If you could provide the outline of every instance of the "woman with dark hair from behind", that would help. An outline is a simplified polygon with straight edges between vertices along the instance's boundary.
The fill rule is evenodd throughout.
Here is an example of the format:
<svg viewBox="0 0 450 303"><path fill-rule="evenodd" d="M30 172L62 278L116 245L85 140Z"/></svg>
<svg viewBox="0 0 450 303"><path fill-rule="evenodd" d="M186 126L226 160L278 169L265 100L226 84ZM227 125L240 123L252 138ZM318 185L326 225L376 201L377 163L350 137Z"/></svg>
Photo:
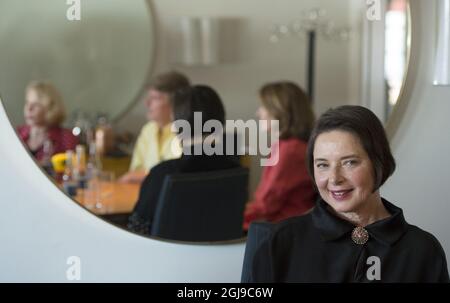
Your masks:
<svg viewBox="0 0 450 303"><path fill-rule="evenodd" d="M225 155L206 155L203 149L203 142L212 136L210 132L194 133L194 121L195 113L201 113L203 125L206 121L216 120L223 126L225 122L225 112L223 104L219 96L211 87L203 85L197 85L180 90L175 93L173 100L173 118L175 127L181 121L190 126L191 130L186 136L186 129L177 135L182 143L183 152L180 158L162 162L154 167L144 180L141 186L139 198L132 214L129 219L128 228L133 231L144 235L148 235L150 231L158 200L165 176L172 174L202 172L236 168L240 166L233 158ZM201 154L195 154L197 144L201 151Z"/></svg>
<svg viewBox="0 0 450 303"><path fill-rule="evenodd" d="M294 216L303 214L313 207L314 199L316 195L312 181L308 175L305 161L308 138L314 123L314 115L309 99L300 87L291 82L284 81L267 84L261 88L260 93L261 105L257 113L260 120L279 120L279 133L278 150L272 148L271 157L278 157L278 162L273 166L264 167L260 183L254 195L254 200L247 205L244 217L244 230L247 230L251 221L261 221L276 222Z"/></svg>
<svg viewBox="0 0 450 303"><path fill-rule="evenodd" d="M312 212L304 216L292 218L274 226L268 239L256 251L250 270L249 281L254 282L405 282L411 283L424 282L449 282L449 278L445 254L438 240L431 234L406 222L401 209L380 196L380 188L395 170L395 162L382 124L370 110L360 106L342 106L327 111L319 119L309 140L307 159L309 172L321 196Z"/></svg>

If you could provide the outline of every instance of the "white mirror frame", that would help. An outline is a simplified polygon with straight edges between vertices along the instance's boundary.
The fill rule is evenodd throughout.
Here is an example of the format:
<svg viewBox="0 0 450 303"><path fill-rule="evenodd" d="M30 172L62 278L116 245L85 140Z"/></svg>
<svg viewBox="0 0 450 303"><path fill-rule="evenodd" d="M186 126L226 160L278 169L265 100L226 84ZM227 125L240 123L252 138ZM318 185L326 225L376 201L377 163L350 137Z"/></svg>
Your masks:
<svg viewBox="0 0 450 303"><path fill-rule="evenodd" d="M370 20L366 17L363 21L362 32L362 65L361 74L362 78L361 85L361 95L362 105L371 109L386 126L386 129L391 124L392 116L398 116L397 109L404 98L405 87L407 83L408 74L410 73L410 67L412 44L412 32L411 1L408 1L408 25L407 50L406 67L401 90L398 97L397 102L390 115L387 115L387 105L385 99L385 67L385 37L386 27L385 29L387 0L380 0L379 4L380 12L380 19Z"/></svg>
<svg viewBox="0 0 450 303"><path fill-rule="evenodd" d="M386 118L386 107L384 95L384 48L385 16L386 0L381 0L380 5L381 10L380 14L381 20L372 20L364 19L363 24L363 38L362 72L361 95L362 105L371 109L381 120L385 122L385 127L388 139L392 141L406 111L409 101L411 97L410 93L416 80L417 72L417 65L413 64L417 59L417 53L415 48L418 43L418 32L416 28L418 24L417 7L416 2L409 0L408 2L409 18L408 53L406 73L404 77L402 88L398 98L397 102L390 115Z"/></svg>
<svg viewBox="0 0 450 303"><path fill-rule="evenodd" d="M192 245L168 243L139 236L116 227L100 219L75 203L54 185L33 161L16 134L8 118L0 99L0 141L2 145L0 152L0 181L2 185L0 192L0 242L2 246L0 253L0 282L196 282L240 282L245 243L222 245ZM80 280L73 280L74 263L69 263L72 256L79 257Z"/></svg>

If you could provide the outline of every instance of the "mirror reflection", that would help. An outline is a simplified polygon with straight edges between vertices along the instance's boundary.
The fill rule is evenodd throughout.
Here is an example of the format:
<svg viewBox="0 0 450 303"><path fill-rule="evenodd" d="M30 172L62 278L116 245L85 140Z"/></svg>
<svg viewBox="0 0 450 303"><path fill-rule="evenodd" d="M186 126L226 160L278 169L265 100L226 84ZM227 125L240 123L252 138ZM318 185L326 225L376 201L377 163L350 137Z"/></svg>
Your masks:
<svg viewBox="0 0 450 303"><path fill-rule="evenodd" d="M327 0L296 3L281 0L274 9L272 0L250 1L236 5L223 3L223 16L238 16L225 22L212 22L221 29L214 30L199 40L185 33L179 21L187 16L198 16L200 6L214 18L219 14L217 4L196 0L180 4L175 1L110 1L98 0L82 3L81 21L68 21L65 16L69 6L60 1L46 0L44 5L10 0L0 3L0 91L8 114L26 148L57 185L83 207L109 221L136 233L170 240L212 242L243 238L251 221L274 222L309 212L317 196L304 163L308 137L317 116L330 107L346 104L368 104L364 99L364 73L368 72L363 43L381 38L361 29L367 10L365 2ZM409 47L409 17L406 0L386 0L384 66L385 97L370 106L393 109L400 95L407 71ZM214 61L203 60L206 65L172 62L163 47L173 47L170 40L175 31L180 38L189 37L213 51L219 51ZM226 120L254 121L259 133L279 139L266 154L254 146L249 129L237 129ZM300 15L315 19L304 12L318 11L317 17L333 20L332 25L319 29L325 34L315 36L315 47L311 48L308 32L311 24L291 22ZM186 136L174 121L187 121L194 128L194 112L202 113L201 130L207 120L219 121L221 126ZM160 22L158 41L153 39L152 18L150 8L157 5ZM152 73L153 46L157 44L163 50L158 56L159 68ZM196 155L193 151L206 145L223 153ZM274 24L287 24L289 35L278 25L278 39L272 30ZM275 160L276 165L262 166L259 157ZM270 16L254 12L254 5L271 12ZM49 21L36 24L30 14ZM233 60L225 57L232 47L236 55ZM278 121L278 127L272 127L272 121ZM201 33L206 29L194 26ZM327 39L337 35L341 39ZM314 90L314 101L310 96Z"/></svg>
<svg viewBox="0 0 450 303"><path fill-rule="evenodd" d="M1 44L0 69L0 89L7 105L12 121L23 121L22 109L24 89L29 82L35 80L47 80L53 83L63 95L68 115L67 124L76 118L76 112L82 112L94 119L99 112L113 119L117 118L136 97L147 76L153 57L153 37L152 20L148 4L144 1L131 1L126 5L117 0L80 1L80 20L71 20L71 11L77 7L64 1L54 0L24 1L5 0L0 2L0 40Z"/></svg>

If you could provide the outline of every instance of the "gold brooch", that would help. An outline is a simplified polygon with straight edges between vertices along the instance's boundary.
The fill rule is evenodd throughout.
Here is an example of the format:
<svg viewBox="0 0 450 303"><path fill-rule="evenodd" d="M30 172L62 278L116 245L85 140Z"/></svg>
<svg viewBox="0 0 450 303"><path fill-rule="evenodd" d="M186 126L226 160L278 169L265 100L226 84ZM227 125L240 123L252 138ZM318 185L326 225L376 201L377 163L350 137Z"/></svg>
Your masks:
<svg viewBox="0 0 450 303"><path fill-rule="evenodd" d="M369 237L369 235L366 229L362 227L357 227L353 229L351 237L352 237L353 242L359 245L363 245L368 241Z"/></svg>

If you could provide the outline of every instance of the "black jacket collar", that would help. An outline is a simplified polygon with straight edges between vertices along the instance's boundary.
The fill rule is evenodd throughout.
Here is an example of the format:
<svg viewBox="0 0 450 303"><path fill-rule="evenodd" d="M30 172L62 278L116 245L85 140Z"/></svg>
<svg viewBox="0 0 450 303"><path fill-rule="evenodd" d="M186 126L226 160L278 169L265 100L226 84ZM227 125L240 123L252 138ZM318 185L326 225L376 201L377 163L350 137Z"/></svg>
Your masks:
<svg viewBox="0 0 450 303"><path fill-rule="evenodd" d="M408 225L404 218L402 209L396 206L384 199L382 199L383 204L391 216L385 219L372 223L364 228L369 232L369 237L388 245L393 245L406 232ZM328 209L328 204L321 199L319 199L312 213L312 218L315 226L319 229L323 239L326 241L336 240L344 236L351 237L351 233L355 227L352 223L338 217Z"/></svg>

